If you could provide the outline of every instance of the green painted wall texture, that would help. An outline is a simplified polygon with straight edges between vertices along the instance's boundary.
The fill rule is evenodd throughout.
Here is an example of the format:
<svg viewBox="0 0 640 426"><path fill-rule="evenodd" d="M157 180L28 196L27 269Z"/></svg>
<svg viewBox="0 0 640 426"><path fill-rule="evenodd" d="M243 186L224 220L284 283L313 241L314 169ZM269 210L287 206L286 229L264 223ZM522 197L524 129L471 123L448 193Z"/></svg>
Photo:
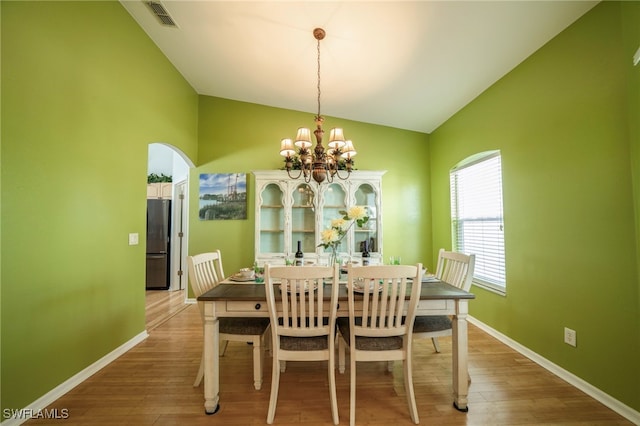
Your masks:
<svg viewBox="0 0 640 426"><path fill-rule="evenodd" d="M282 168L278 142L300 126L313 124L313 97L306 113L197 95L118 2L0 2L2 40L1 256L1 408L23 408L144 330L144 245L127 246L127 233L137 231L144 242L147 144L159 141L177 146L198 165L191 172L190 205L197 206L199 173L243 172L248 174L249 216L241 221L199 221L197 209L191 207L189 253L221 248L227 274L253 261L254 181L250 171ZM477 298L470 306L472 315L635 409L640 411L640 372L636 357L640 351L639 230L640 131L638 127L640 67L631 68L631 56L640 43L638 2L603 2L490 88L431 135L327 117L326 127L342 126L357 147L356 168L388 171L383 179L384 255L401 255L406 262L423 262L432 268L437 247L451 247L448 169L473 153L494 149L502 150L508 293L505 297L474 287ZM564 325L577 330L578 348L562 344Z"/></svg>
<svg viewBox="0 0 640 426"><path fill-rule="evenodd" d="M197 151L197 95L118 2L2 2L2 167L1 388L2 408L21 409L145 330L145 245L128 246L128 232L138 232L144 242L146 223L146 184L148 143L169 142L195 158Z"/></svg>
<svg viewBox="0 0 640 426"><path fill-rule="evenodd" d="M431 134L434 247L450 245L448 204L448 170L459 161L476 152L497 149L502 151L504 201L507 296L502 296L473 287L478 298L469 306L473 316L637 410L640 406L640 368L637 360L640 353L640 325L638 319L638 278L628 123L630 116L628 97L635 96L629 90L629 73L634 73L637 82L638 68L632 69L630 46L640 46L640 39L624 44L621 29L621 3L603 2L542 48ZM564 326L577 330L578 346L574 348L563 343Z"/></svg>

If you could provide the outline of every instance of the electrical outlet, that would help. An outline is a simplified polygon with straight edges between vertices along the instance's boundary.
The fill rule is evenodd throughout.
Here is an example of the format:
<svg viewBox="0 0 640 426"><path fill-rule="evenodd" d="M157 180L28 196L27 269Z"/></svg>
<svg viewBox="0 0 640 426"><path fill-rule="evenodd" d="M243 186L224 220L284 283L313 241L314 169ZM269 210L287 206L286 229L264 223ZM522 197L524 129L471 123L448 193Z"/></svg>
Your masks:
<svg viewBox="0 0 640 426"><path fill-rule="evenodd" d="M569 345L576 347L577 345L577 340L576 331L565 327L564 330L564 342Z"/></svg>

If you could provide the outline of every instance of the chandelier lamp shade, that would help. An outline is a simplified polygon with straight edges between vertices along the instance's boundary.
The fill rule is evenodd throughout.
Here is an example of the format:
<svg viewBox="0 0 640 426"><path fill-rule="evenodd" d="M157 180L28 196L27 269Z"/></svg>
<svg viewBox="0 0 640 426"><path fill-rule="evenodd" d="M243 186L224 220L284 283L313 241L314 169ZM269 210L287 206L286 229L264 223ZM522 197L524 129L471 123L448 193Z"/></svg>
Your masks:
<svg viewBox="0 0 640 426"><path fill-rule="evenodd" d="M324 148L323 141L324 132L323 128L324 118L321 114L320 89L320 41L325 38L326 32L321 28L315 28L312 33L317 41L317 106L318 110L315 120L316 129L312 132L315 137L316 145L312 148L313 144L310 129L301 127L297 131L295 140L287 138L281 140L280 154L285 158L285 168L290 178L299 179L302 175L307 183L312 179L318 183L326 181L332 182L335 176L346 181L353 169L353 158L357 153L351 140L345 140L343 129L339 128L330 129L329 138L327 143L328 149ZM294 170L298 170L297 174Z"/></svg>

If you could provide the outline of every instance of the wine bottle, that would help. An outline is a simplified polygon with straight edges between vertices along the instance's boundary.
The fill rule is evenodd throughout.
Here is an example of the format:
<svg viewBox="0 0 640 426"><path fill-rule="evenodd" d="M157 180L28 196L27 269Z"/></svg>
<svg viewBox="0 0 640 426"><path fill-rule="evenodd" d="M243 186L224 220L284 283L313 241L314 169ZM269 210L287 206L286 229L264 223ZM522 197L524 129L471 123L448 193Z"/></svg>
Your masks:
<svg viewBox="0 0 640 426"><path fill-rule="evenodd" d="M369 265L370 258L370 254L368 250L368 242L369 241L365 240L364 241L362 256L362 262L363 266L365 266Z"/></svg>
<svg viewBox="0 0 640 426"><path fill-rule="evenodd" d="M303 266L304 258L304 256L301 247L301 243L300 239L297 243L297 250L295 254L295 266Z"/></svg>

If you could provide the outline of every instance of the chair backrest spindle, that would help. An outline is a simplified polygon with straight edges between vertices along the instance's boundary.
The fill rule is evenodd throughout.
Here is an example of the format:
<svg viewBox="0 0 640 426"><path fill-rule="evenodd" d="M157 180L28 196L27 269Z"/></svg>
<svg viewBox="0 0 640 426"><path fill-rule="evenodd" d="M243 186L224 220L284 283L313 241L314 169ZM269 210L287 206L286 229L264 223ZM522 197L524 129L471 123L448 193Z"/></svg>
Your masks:
<svg viewBox="0 0 640 426"><path fill-rule="evenodd" d="M355 335L384 337L389 336L400 336L406 334L409 324L405 323L405 318L412 318L415 314L415 304L409 304L409 312L405 315L404 309L407 296L411 294L411 299L415 300L419 297L421 286L421 266L409 265L398 265L370 266L366 268L350 268L348 285L350 310L355 308L354 292L362 293L362 322L354 327ZM417 278L417 285L413 285Z"/></svg>
<svg viewBox="0 0 640 426"><path fill-rule="evenodd" d="M187 257L187 261L192 291L195 297L197 297L216 286L225 278L223 271L220 250L212 252L203 253ZM202 314L203 308L202 303L198 303Z"/></svg>
<svg viewBox="0 0 640 426"><path fill-rule="evenodd" d="M438 258L438 262L435 277L445 282L462 289L469 292L473 279L473 273L475 266L475 254L467 255L462 253L447 251L440 249Z"/></svg>

